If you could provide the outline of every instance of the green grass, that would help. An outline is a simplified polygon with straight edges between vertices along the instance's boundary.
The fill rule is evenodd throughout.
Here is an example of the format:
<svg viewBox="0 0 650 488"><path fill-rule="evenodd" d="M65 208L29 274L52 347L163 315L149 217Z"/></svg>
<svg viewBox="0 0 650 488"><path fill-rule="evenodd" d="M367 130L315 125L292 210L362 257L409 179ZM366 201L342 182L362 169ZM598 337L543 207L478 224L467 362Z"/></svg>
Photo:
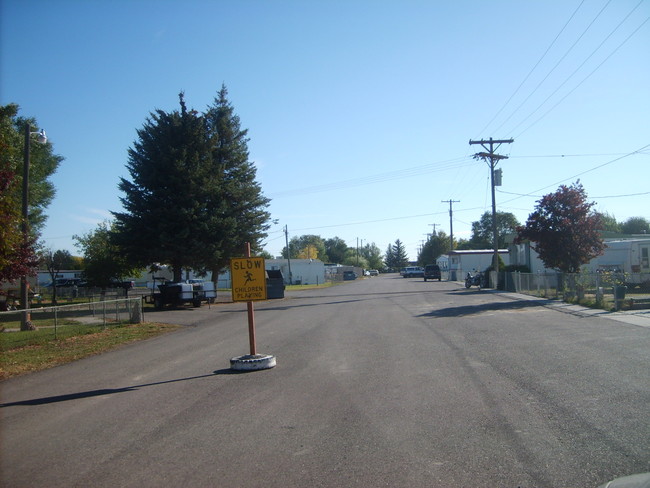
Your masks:
<svg viewBox="0 0 650 488"><path fill-rule="evenodd" d="M105 328L101 325L83 325L77 323L56 328L58 338L54 339L53 328L42 328L34 331L0 332L0 380L23 374L38 371L93 355L105 352L127 343L148 338L177 329L175 325L151 323L111 325Z"/></svg>
<svg viewBox="0 0 650 488"><path fill-rule="evenodd" d="M292 290L290 291L303 290L321 288L325 288L329 287L334 286L335 282L334 284L332 281L320 284L306 285L286 285L285 291L286 290Z"/></svg>

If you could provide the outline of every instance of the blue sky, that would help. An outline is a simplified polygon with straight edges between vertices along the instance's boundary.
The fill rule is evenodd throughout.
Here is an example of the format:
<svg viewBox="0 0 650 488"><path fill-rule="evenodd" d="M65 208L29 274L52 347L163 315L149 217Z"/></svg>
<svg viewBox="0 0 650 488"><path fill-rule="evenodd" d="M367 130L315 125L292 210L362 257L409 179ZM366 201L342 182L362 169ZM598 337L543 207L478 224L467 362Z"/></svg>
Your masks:
<svg viewBox="0 0 650 488"><path fill-rule="evenodd" d="M622 221L635 216L650 218L650 3L646 0L453 1L315 0L306 1L216 0L152 1L0 0L0 103L18 103L24 116L35 116L54 146L54 152L66 158L53 178L57 191L42 238L49 247L78 253L71 236L88 232L120 208L118 178L128 176L125 166L128 150L150 111L178 109L178 92L184 91L188 106L203 112L224 82L243 127L249 129L249 150L265 195L273 199L269 210L278 223L270 229L265 249L277 256L284 245L284 226L291 236L310 234L344 239L350 245L374 243L383 251L398 238L404 243L411 259L433 228L449 233L449 200L453 200L453 235L468 238L472 222L491 209L488 166L470 156L484 149L468 140L515 138L497 152L510 157L500 163L504 180L496 195L498 211L513 212L523 224L541 196L580 179L596 208Z"/></svg>

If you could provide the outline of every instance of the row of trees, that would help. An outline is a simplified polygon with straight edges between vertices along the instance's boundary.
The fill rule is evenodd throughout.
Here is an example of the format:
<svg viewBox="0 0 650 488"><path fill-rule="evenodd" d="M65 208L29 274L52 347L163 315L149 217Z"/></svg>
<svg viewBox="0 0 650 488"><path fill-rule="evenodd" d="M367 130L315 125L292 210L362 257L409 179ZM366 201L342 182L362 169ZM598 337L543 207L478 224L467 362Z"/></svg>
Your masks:
<svg viewBox="0 0 650 488"><path fill-rule="evenodd" d="M579 181L569 186L561 185L556 192L546 195L539 200L533 212L529 216L526 223L522 226L513 214L506 212L496 212L498 244L498 248L505 248L507 239L514 235L517 244L528 240L547 267L571 273L579 272L582 265L586 264L604 251L603 232L610 235L623 234L650 234L650 223L645 217L632 217L620 223L612 216L593 211L594 202L588 202L585 189ZM470 239L454 242L454 249L493 249L492 215L489 211L482 215L480 220L472 223L472 235ZM443 232L433 233L423 246L418 257L418 265L433 262L441 255L449 251L451 243Z"/></svg>
<svg viewBox="0 0 650 488"><path fill-rule="evenodd" d="M318 259L324 262L334 263L353 266L358 266L367 269L383 269L383 260L381 250L373 243L363 245L355 247L348 246L344 240L338 237L324 239L317 235L303 235L290 238L288 249L285 245L281 253L283 258L300 259Z"/></svg>
<svg viewBox="0 0 650 488"><path fill-rule="evenodd" d="M601 216L603 230L610 233L615 234L633 235L634 234L650 234L650 221L643 217L632 217L623 222L618 222L614 216L611 216L607 213L600 213L600 218Z"/></svg>
<svg viewBox="0 0 650 488"><path fill-rule="evenodd" d="M594 203L587 200L587 194L579 181L569 186L562 185L556 192L544 196L529 216L525 225L521 225L513 214L506 212L497 212L498 247L507 248L506 242L514 237L516 243L528 241L548 268L574 273L604 250L603 233L645 234L650 232L650 223L644 217L633 217L619 224L614 217L593 211ZM303 236L292 240L292 257L323 257L335 263L354 264L359 262L358 253L346 246L345 242L338 238L324 240L317 236ZM363 250L360 264L365 268L398 269L410 264L403 243L398 239L394 244L389 244L383 258L374 245ZM453 242L455 250L493 249L492 212L485 212L479 220L472 223L472 237ZM438 257L449 252L452 244L448 235L442 231L432 233L419 251L417 264L423 266L430 263L435 263ZM288 255L285 248L283 256ZM372 259L366 259L369 254Z"/></svg>

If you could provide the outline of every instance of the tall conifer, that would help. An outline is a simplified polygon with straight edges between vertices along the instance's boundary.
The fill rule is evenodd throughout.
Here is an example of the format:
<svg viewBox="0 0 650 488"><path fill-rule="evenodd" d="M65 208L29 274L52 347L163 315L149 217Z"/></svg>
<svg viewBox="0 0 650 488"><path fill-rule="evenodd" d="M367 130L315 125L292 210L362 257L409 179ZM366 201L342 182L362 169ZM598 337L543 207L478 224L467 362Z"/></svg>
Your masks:
<svg viewBox="0 0 650 488"><path fill-rule="evenodd" d="M202 115L186 107L183 94L179 94L181 109L170 113L158 110L147 119L142 129L137 131L138 139L129 150L127 166L132 180L121 179L119 187L125 195L121 199L125 211L114 213L116 220L114 238L136 266L148 266L155 263L172 265L175 280L181 280L183 268L190 268L199 272L212 270L214 275L226 266L230 257L241 255L244 242L251 242L255 249L265 235L269 215L265 209L269 204L255 179L256 169L248 160L246 131L240 129L240 122L227 98L227 91L224 85L212 106Z"/></svg>

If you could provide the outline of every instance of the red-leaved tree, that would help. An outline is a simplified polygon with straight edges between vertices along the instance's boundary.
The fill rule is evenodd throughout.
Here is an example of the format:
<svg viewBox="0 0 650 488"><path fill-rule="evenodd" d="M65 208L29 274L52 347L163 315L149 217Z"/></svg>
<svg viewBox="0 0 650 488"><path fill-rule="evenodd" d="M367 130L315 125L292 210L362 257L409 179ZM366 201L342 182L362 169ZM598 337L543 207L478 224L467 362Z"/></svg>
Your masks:
<svg viewBox="0 0 650 488"><path fill-rule="evenodd" d="M16 183L15 174L3 159L0 163L0 283L13 282L26 275L34 275L38 261L34 248L34 239L30 237L26 242L22 230L22 222L19 205L13 197L13 188Z"/></svg>
<svg viewBox="0 0 650 488"><path fill-rule="evenodd" d="M583 187L579 181L568 187L563 185L554 193L546 195L539 201L533 213L529 215L526 225L517 229L518 235L515 242L520 243L527 240L531 242L531 247L536 251L546 267L556 269L568 273L580 273L580 267L595 257L602 254L605 247L601 236L602 222L600 215L592 210L594 202L587 202L587 196Z"/></svg>

